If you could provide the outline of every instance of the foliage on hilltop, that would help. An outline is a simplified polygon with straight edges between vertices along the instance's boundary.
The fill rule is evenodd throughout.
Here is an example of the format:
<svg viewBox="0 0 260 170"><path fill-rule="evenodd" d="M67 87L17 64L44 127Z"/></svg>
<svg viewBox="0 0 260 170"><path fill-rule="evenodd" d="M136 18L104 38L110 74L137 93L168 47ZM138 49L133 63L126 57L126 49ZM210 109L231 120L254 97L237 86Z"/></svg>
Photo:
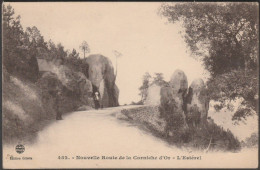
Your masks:
<svg viewBox="0 0 260 170"><path fill-rule="evenodd" d="M159 86L166 86L168 84L164 79L163 73L154 73L154 77L151 76L149 72L146 72L143 76L142 86L140 87L139 88L140 93L139 94L141 97L141 102L143 103L146 99L148 94L148 90L149 86L153 85L154 84L158 85Z"/></svg>
<svg viewBox="0 0 260 170"><path fill-rule="evenodd" d="M88 65L85 60L80 58L78 52L74 49L70 52L64 48L62 44L56 44L51 41L46 42L36 26L28 27L24 30L20 23L21 17L19 16L15 17L15 12L11 5L4 5L3 4L3 70L3 139L5 143L9 143L15 140L23 141L29 138L35 139L37 132L48 122L55 119L57 112L66 113L76 110L80 105L90 105L89 93L92 93L92 86L90 81L86 78L88 75ZM40 72L37 59L44 59L53 63L54 67L52 71ZM60 94L59 98L57 94Z"/></svg>
<svg viewBox="0 0 260 170"><path fill-rule="evenodd" d="M79 71L83 72L88 77L88 68L87 64L84 59L80 58L78 53L74 48L71 52L65 49L61 43L55 44L51 39L47 42L41 34L39 29L36 26L28 27L24 30L20 23L21 18L19 15L15 18L15 12L11 5L3 6L3 63L8 72L12 74L18 74L18 76L23 78L37 80L38 72L39 72L36 58L41 58L45 59L49 61L54 61L67 66L75 71ZM30 73L35 75L26 75Z"/></svg>
<svg viewBox="0 0 260 170"><path fill-rule="evenodd" d="M210 93L209 93L211 100L220 101L222 105L216 106L220 109L226 106L223 102L229 103L236 98L239 98L243 100L241 108L235 114L233 120L239 120L251 114L249 112L257 112L258 94L258 82L257 71L258 65L259 33L259 8L257 3L248 2L238 3L234 2L222 3L192 3L177 3L173 4L169 3L163 3L159 11L159 13L173 23L177 22L181 22L184 29L184 38L193 56L198 59L203 61L205 68L209 72L211 77L207 83Z"/></svg>

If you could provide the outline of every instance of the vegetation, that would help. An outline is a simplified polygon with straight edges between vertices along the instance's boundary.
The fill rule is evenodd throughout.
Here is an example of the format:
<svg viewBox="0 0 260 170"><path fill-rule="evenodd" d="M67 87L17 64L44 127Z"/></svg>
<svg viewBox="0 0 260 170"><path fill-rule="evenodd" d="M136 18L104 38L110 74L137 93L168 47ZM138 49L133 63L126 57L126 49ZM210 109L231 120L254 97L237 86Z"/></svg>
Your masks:
<svg viewBox="0 0 260 170"><path fill-rule="evenodd" d="M241 149L241 145L238 139L234 137L234 136L230 130L225 130L217 125L213 123L206 123L196 128L189 128L184 134L181 139L186 142L186 145L199 150L210 151L220 151L218 150L225 151L236 151Z"/></svg>
<svg viewBox="0 0 260 170"><path fill-rule="evenodd" d="M137 102L132 101L130 105L143 105L143 102L141 100Z"/></svg>
<svg viewBox="0 0 260 170"><path fill-rule="evenodd" d="M167 83L164 79L163 73L155 73L155 76L153 78L153 82L150 84L155 84L159 86L162 86L167 84Z"/></svg>
<svg viewBox="0 0 260 170"><path fill-rule="evenodd" d="M242 146L247 147L258 147L258 141L259 137L258 133L252 133L250 137L246 138L245 141L242 141Z"/></svg>
<svg viewBox="0 0 260 170"><path fill-rule="evenodd" d="M231 3L175 3L177 4L164 3L160 9L160 14L168 19L171 23L181 22L185 30L185 40L193 56L203 61L205 67L209 72L211 77L207 83L209 91L210 98L221 103L220 105L216 106L220 109L229 105L231 101L239 98L243 100L242 105L235 114L233 118L235 120L240 120L253 112L257 112L256 107L258 102L257 79L258 56L259 40L258 38L259 18L258 4L249 2L241 3L229 2Z"/></svg>
<svg viewBox="0 0 260 170"><path fill-rule="evenodd" d="M158 109L153 106L144 106L142 107L128 109L124 109L120 112L127 117L126 121L127 120L138 125L138 126L144 130L146 130L156 136L163 139L169 143L181 147L189 147L196 150L211 151L238 151L241 147L240 143L228 129L227 131L213 123L206 123L194 128L183 128L183 117L178 114L174 114L173 116L169 116L172 112L175 107L161 107ZM247 144L255 143L257 138L255 136L248 140ZM168 112L169 119L165 119L162 115L164 111ZM173 126L167 125L170 121ZM171 135L168 135L168 132L171 132Z"/></svg>
<svg viewBox="0 0 260 170"><path fill-rule="evenodd" d="M183 116L178 112L177 104L174 99L170 99L169 101L163 102L159 109L161 117L165 120L166 124L165 131L166 135L166 139L171 143L181 146L185 146L194 148L200 150L208 151L211 150L234 151L239 150L241 147L240 143L237 138L235 138L231 131L227 130L227 131L217 125L213 122L204 121L196 126L185 126L185 121ZM171 133L173 135L168 135ZM187 116L186 119L187 122Z"/></svg>
<svg viewBox="0 0 260 170"><path fill-rule="evenodd" d="M88 78L88 65L85 60L79 57L79 53L74 49L70 52L64 48L62 44L56 44L51 41L45 41L38 28L34 26L23 29L20 22L21 17L19 16L15 17L14 9L9 5L3 5L3 79L3 134L3 140L7 143L17 140L26 140L30 140L35 138L37 132L47 124L50 120L54 120L58 110L62 113L66 113L77 109L80 105L85 104L86 100L82 101L82 95L79 94L83 83L78 81L82 76L82 72ZM57 74L50 72L40 73L37 59L44 59L48 61L51 61L57 65L60 64L67 66L61 68L65 76L70 80L66 85L58 78ZM57 91L62 92L59 102L57 99ZM57 107L58 102L62 107Z"/></svg>
<svg viewBox="0 0 260 170"><path fill-rule="evenodd" d="M258 46L259 42L258 35L258 7L256 3L173 3L163 3L160 9L160 14L168 19L171 23L180 22L185 30L184 37L192 57L202 61L206 70L210 73L210 77L207 83L207 93L211 100L218 101L215 107L218 111L225 107L231 110L233 109L232 102L238 99L243 100L233 116L233 120L237 121L242 119L257 112L258 94L258 79L257 75L258 61ZM224 130L213 122L208 121L204 122L193 128L189 127L185 127L185 121L179 110L175 101L171 98L166 102L161 102L159 109L161 117L166 121L165 134L167 140L172 143L183 146L183 145L206 150L214 149L219 150L236 150L241 147L240 143L229 130ZM147 72L143 78L143 83L139 90L141 91L142 100L146 99L148 87L152 84L156 84L162 86L167 85L161 73L157 73L151 82L151 75ZM256 142L256 136L251 136L246 142L249 146Z"/></svg>
<svg viewBox="0 0 260 170"><path fill-rule="evenodd" d="M60 43L56 45L50 40L46 42L37 27L27 27L25 31L23 29L20 22L21 16L14 17L14 10L11 5L7 6L3 5L3 64L9 73L17 74L21 78L37 80L37 75L26 75L30 73L32 74L37 73L38 66L36 62L36 58L42 58L50 61L55 61L61 64L64 64L76 71L82 71L87 77L88 75L87 70L88 66L84 59L80 58L78 52L74 49L70 52L64 49L64 46ZM85 49L85 53L90 51L89 47L85 41L84 42L81 47ZM33 71L27 71L28 68L33 68ZM27 62L23 62L23 60L28 60ZM36 77L34 79L31 77Z"/></svg>
<svg viewBox="0 0 260 170"><path fill-rule="evenodd" d="M147 71L143 77L143 83L141 87L139 88L140 92L139 96L140 94L141 96L141 100L142 102L145 101L146 97L147 99L147 93L150 83L151 76Z"/></svg>
<svg viewBox="0 0 260 170"><path fill-rule="evenodd" d="M150 85L155 84L159 86L166 86L168 83L164 80L163 73L154 73L154 77L151 76L150 73L146 72L143 76L143 81L142 85L139 89L140 91L139 95L141 95L141 100L143 103L146 99L148 94L147 94L149 86L152 86Z"/></svg>
<svg viewBox="0 0 260 170"><path fill-rule="evenodd" d="M90 49L88 43L85 41L84 40L80 46L80 48L83 52L84 56L85 59L85 54L90 52Z"/></svg>
<svg viewBox="0 0 260 170"><path fill-rule="evenodd" d="M8 73L4 68L3 70L4 79L3 88L3 101L2 122L3 134L2 138L4 143L6 144L19 141L33 141L38 131L42 129L44 124L48 124L50 120L55 120L56 113L52 106L55 100L51 97L47 98L41 94L41 90L38 85L33 83L29 81L22 81ZM47 99L42 101L41 98ZM45 96L49 96L46 92Z"/></svg>

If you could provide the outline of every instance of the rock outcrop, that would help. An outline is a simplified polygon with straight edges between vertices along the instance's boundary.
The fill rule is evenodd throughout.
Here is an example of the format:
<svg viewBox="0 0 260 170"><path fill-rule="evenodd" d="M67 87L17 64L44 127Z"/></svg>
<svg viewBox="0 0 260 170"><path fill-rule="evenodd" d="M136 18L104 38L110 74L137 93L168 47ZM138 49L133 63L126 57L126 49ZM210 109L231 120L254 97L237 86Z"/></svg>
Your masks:
<svg viewBox="0 0 260 170"><path fill-rule="evenodd" d="M40 87L32 82L28 80L21 79L10 74L6 71L4 71L3 94L3 101L2 114L3 122L2 120L3 126L3 140L6 143L15 142L16 139L19 139L19 141L23 141L28 140L35 134L37 130L39 130L43 120L51 119L55 119L55 112L52 106L54 101L51 98L44 101L42 99L42 92Z"/></svg>
<svg viewBox="0 0 260 170"><path fill-rule="evenodd" d="M188 87L188 83L187 78L184 72L180 70L176 70L171 77L170 83L169 83L173 93L173 97L177 105L177 112L178 112L184 115L184 97L187 91Z"/></svg>
<svg viewBox="0 0 260 170"><path fill-rule="evenodd" d="M170 81L169 83L169 87L162 87L161 90L161 97L160 110L163 117L165 117L167 124L169 133L170 132L175 131L177 130L178 132L182 131L187 127L186 120L183 107L184 105L184 94L186 93L188 85L187 78L184 72L180 70L176 70L172 76Z"/></svg>
<svg viewBox="0 0 260 170"><path fill-rule="evenodd" d="M199 125L201 122L206 121L209 107L209 101L206 92L206 88L204 83L202 79L197 79L193 81L188 90L188 82L187 77L184 72L180 70L176 70L171 77L169 83L161 86L155 85L151 85L148 89L148 93L147 98L144 105L156 105L160 106L160 111L162 116L166 120L167 124L166 128L169 132L179 129L183 130L187 128L188 126L193 127ZM174 128L172 129L167 129L168 127Z"/></svg>
<svg viewBox="0 0 260 170"><path fill-rule="evenodd" d="M119 97L119 93L120 91L117 85L115 83L114 88L113 98L115 99L115 106L119 106L119 102L118 101Z"/></svg>
<svg viewBox="0 0 260 170"><path fill-rule="evenodd" d="M101 97L101 106L106 107L110 107L117 106L119 105L118 101L119 91L117 87L116 86L115 81L116 77L114 73L114 69L111 61L106 57L102 55L97 54L95 55L91 55L86 58L86 61L89 67L88 68L88 78L91 82L93 87L93 92L99 91L98 92L100 93Z"/></svg>
<svg viewBox="0 0 260 170"><path fill-rule="evenodd" d="M186 97L187 98L186 103L187 101L186 107L186 111L187 121L188 121L190 126L197 126L202 121L206 121L209 107L209 102L208 97L206 93L206 88L203 80L201 79L194 79L190 86L188 93Z"/></svg>
<svg viewBox="0 0 260 170"><path fill-rule="evenodd" d="M149 86L147 93L147 96L145 101L144 102L145 105L160 105L161 93L160 95L161 88L162 87L156 84L152 84L154 85Z"/></svg>
<svg viewBox="0 0 260 170"><path fill-rule="evenodd" d="M43 74L39 80L40 84L49 84L49 79L51 74L52 75L52 79L58 81L61 85L58 87L56 87L56 91L57 89L58 88L63 94L63 96L68 96L65 98L70 98L74 100L73 103L68 105L74 105L69 107L73 108L78 107L84 105L93 107L93 103L92 92L93 90L91 81L87 79L85 75L81 72L77 72L71 69L64 65L60 65L56 63L42 59L38 59L38 63L39 65L40 71ZM55 89L54 87L47 87L49 86L45 87L51 90Z"/></svg>
<svg viewBox="0 0 260 170"><path fill-rule="evenodd" d="M56 64L51 61L47 61L43 59L38 59L39 69L40 67L40 72L51 72L56 74L58 79L67 90L70 91L72 96L78 96L83 106L84 105L94 107L93 97L93 93L97 91L101 93L101 101L100 103L102 107L107 107L118 106L119 89L117 87L115 83L116 76L115 75L113 66L111 62L108 58L101 55L91 55L84 60L87 70L84 70L84 72L76 72L64 65Z"/></svg>
<svg viewBox="0 0 260 170"><path fill-rule="evenodd" d="M171 83L169 83L173 90L173 91L175 94L180 93L182 94L183 93L188 89L188 84L187 77L183 71L178 69L176 70L175 71L171 77L170 82Z"/></svg>
<svg viewBox="0 0 260 170"><path fill-rule="evenodd" d="M93 90L91 81L89 80L82 74L80 80L79 78L78 83L79 89L80 99L84 105L94 106L92 95L92 92Z"/></svg>

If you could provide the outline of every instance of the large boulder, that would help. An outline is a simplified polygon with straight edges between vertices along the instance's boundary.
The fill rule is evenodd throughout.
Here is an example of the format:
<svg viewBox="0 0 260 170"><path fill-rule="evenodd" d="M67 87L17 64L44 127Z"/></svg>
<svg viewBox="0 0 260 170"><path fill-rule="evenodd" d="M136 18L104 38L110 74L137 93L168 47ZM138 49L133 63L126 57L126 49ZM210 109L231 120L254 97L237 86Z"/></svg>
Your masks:
<svg viewBox="0 0 260 170"><path fill-rule="evenodd" d="M69 97L74 99L82 105L94 106L92 95L93 90L91 81L87 79L85 75L81 72L78 72L71 69L64 65L61 65L56 63L52 61L48 61L44 59L38 59L38 63L40 71L46 76L46 73L50 74L51 73L55 75L55 79L59 81L62 84L63 88L61 91ZM46 79L42 75L41 79L46 81Z"/></svg>
<svg viewBox="0 0 260 170"><path fill-rule="evenodd" d="M91 55L86 58L87 63L89 66L88 74L88 78L92 83L92 84L99 88L100 83L104 78L108 83L109 85L113 85L115 81L114 69L111 61L106 57L102 55L96 54L92 55Z"/></svg>
<svg viewBox="0 0 260 170"><path fill-rule="evenodd" d="M87 79L84 75L85 74L79 73L80 77L81 76L79 80L78 81L79 90L80 100L81 100L83 104L87 105L92 106L94 105L92 95L93 90L91 81Z"/></svg>
<svg viewBox="0 0 260 170"><path fill-rule="evenodd" d="M104 107L109 107L118 106L118 96L119 92L117 87L115 87L115 81L116 77L114 73L114 69L112 63L108 58L104 56L99 54L94 54L96 55L91 55L86 58L86 61L88 65L88 79L92 82L93 88L93 92L99 91L101 96L101 105Z"/></svg>
<svg viewBox="0 0 260 170"><path fill-rule="evenodd" d="M60 80L58 75L52 72L45 72L38 81L37 83L40 88L42 92L42 99L44 103L47 103L48 101L52 101L53 108L57 109L57 101L59 105L58 109L62 113L64 113L76 110L79 107L83 105L87 105L91 106L91 102L88 100L93 98L91 98L92 91L90 90L92 89L91 84L86 78L82 77L82 79L74 77L68 81L67 82L66 84ZM60 92L60 94L58 97L58 92ZM76 76L81 76L74 73L72 73L78 75Z"/></svg>
<svg viewBox="0 0 260 170"><path fill-rule="evenodd" d="M182 93L186 92L186 91L188 88L188 82L187 77L183 71L178 69L176 70L175 71L171 77L170 82L171 83L169 83L173 90L173 91L175 94L179 93L183 94Z"/></svg>
<svg viewBox="0 0 260 170"><path fill-rule="evenodd" d="M100 93L101 99L100 103L101 107L108 107L109 105L109 96L107 87L105 83L105 81L106 80L102 79L99 85L99 88L96 90L93 91L99 91Z"/></svg>
<svg viewBox="0 0 260 170"><path fill-rule="evenodd" d="M161 88L162 87L156 84L151 84L153 85L149 86L147 93L147 95L146 99L144 103L146 105L160 105L161 93L160 95Z"/></svg>
<svg viewBox="0 0 260 170"><path fill-rule="evenodd" d="M173 93L173 97L177 105L178 112L181 112L184 116L184 97L186 93L188 88L188 84L187 77L183 71L181 70L176 70L171 77L171 79L169 84L171 88Z"/></svg>
<svg viewBox="0 0 260 170"><path fill-rule="evenodd" d="M165 119L166 123L166 133L167 135L175 132L180 133L178 132L182 133L185 130L187 126L184 113L183 112L182 108L180 105L179 98L175 96L175 95L171 87L162 87L160 91L160 97L161 95L160 102L160 110L161 116Z"/></svg>
<svg viewBox="0 0 260 170"><path fill-rule="evenodd" d="M187 102L186 106L186 110L187 122L188 122L190 126L195 126L200 124L200 122L205 121L207 120L207 116L209 107L209 101L206 92L206 88L203 80L201 79L195 79L190 85L188 93L186 97L187 98L186 102Z"/></svg>
<svg viewBox="0 0 260 170"><path fill-rule="evenodd" d="M114 104L115 106L119 106L119 102L118 101L119 97L119 93L120 91L117 85L115 83L114 88L114 94L113 92L114 97L113 95L114 100L112 101L116 102Z"/></svg>
<svg viewBox="0 0 260 170"><path fill-rule="evenodd" d="M42 72L51 71L55 69L55 67L57 67L54 63L54 62L46 60L47 59L41 58L37 58L37 62L39 67L39 71Z"/></svg>
<svg viewBox="0 0 260 170"><path fill-rule="evenodd" d="M42 91L42 96L44 96L48 94L51 96L55 96L57 91L60 90L61 92L62 88L62 84L60 80L59 80L57 75L55 73L49 72L45 72L38 81L37 84L39 86Z"/></svg>
<svg viewBox="0 0 260 170"><path fill-rule="evenodd" d="M176 134L183 135L185 131L186 127L187 129L186 117L184 113L184 97L187 91L188 85L187 77L186 76L184 72L180 70L176 70L171 77L171 79L169 83L169 86L162 87L160 93L160 110L161 114L167 122L166 131L168 131L167 134L175 133Z"/></svg>
<svg viewBox="0 0 260 170"><path fill-rule="evenodd" d="M160 90L160 103L162 106L166 105L168 106L172 106L170 105L174 106L175 104L173 96L172 88L170 87L162 87Z"/></svg>

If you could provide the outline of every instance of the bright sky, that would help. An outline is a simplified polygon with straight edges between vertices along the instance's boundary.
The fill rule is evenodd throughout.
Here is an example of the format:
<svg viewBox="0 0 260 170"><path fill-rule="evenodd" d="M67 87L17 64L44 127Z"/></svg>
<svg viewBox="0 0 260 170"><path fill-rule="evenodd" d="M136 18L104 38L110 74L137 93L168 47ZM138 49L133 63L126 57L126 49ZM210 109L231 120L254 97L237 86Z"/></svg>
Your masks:
<svg viewBox="0 0 260 170"><path fill-rule="evenodd" d="M119 102L121 104L129 103L140 100L138 88L142 85L142 77L145 72L153 73L158 72L163 73L166 81L169 81L171 76L176 69L181 69L187 74L189 85L194 78L205 78L204 70L200 63L191 57L184 40L179 33L182 29L180 25L176 24L168 23L166 19L157 15L158 8L161 4L157 2L77 2L71 3L67 2L59 3L30 3L9 3L15 8L15 13L21 15L21 23L24 29L29 26L36 26L47 41L51 39L56 43L61 42L66 48L72 50L74 47L78 52L80 44L83 40L87 41L91 50L91 54L100 53L110 58L115 65L115 57L112 50L116 50L124 55L118 59L118 75L116 83L120 89Z"/></svg>

